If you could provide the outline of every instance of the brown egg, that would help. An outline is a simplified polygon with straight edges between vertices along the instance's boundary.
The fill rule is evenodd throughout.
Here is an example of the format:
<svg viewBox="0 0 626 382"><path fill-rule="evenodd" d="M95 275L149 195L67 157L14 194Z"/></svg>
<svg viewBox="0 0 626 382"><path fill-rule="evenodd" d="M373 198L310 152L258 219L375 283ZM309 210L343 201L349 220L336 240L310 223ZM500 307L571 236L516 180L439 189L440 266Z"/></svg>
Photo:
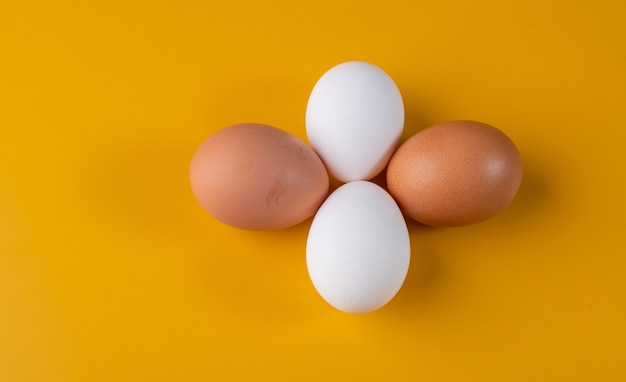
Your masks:
<svg viewBox="0 0 626 382"><path fill-rule="evenodd" d="M285 228L304 221L315 213L327 195L329 187L329 179L326 169L321 160L313 150L302 141L284 131L267 125L250 123L230 126L217 132L204 141L197 150L191 161L190 172L190 181L193 193L206 211L221 222L240 229L264 230Z"/></svg>
<svg viewBox="0 0 626 382"><path fill-rule="evenodd" d="M411 218L426 225L441 227L460 226L481 222L495 215L507 206L514 198L520 185L522 176L522 165L519 153L513 142L501 131L489 125L473 121L451 121L430 127L412 136L395 152L390 161L387 172L388 189L403 211Z"/></svg>

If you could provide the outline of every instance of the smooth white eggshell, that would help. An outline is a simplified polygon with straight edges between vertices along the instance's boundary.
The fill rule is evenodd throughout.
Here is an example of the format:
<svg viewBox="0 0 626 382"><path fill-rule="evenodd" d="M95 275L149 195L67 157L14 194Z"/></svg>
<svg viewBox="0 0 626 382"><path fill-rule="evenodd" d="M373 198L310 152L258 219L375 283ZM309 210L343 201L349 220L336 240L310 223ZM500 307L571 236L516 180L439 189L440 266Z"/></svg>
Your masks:
<svg viewBox="0 0 626 382"><path fill-rule="evenodd" d="M401 94L393 80L383 70L372 64L360 61L351 61L337 65L325 73L318 81L311 92L306 109L306 129L309 143L322 159L331 174L337 179L343 182L370 179L382 171L387 164L400 138L404 125L404 108Z"/></svg>
<svg viewBox="0 0 626 382"><path fill-rule="evenodd" d="M308 237L306 251L306 258L309 275L316 289L325 300L337 309L351 313L363 313L375 310L383 306L393 298L403 283L408 270L410 259L410 247L408 230L404 219L396 203L387 192L376 184L366 181L355 181L343 185L333 192L321 206L313 220Z"/></svg>

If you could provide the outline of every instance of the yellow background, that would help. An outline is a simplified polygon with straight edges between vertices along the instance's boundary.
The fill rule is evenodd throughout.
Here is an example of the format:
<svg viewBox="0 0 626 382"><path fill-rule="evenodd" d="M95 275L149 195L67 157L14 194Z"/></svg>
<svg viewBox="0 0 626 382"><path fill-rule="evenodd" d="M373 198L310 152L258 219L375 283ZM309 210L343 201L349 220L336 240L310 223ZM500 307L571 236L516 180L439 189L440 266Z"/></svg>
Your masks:
<svg viewBox="0 0 626 382"><path fill-rule="evenodd" d="M626 20L624 1L341 1L46 1L5 1L0 4L0 381L303 381L626 381L626 202ZM337 63L356 59L375 63L393 77L404 96L407 118L404 138L436 122L471 118L497 126L515 141L524 159L525 175L518 197L506 211L485 223L454 229L425 229L411 223L412 261L406 283L393 301L377 312L351 316L333 309L318 296L307 276L304 250L309 222L277 232L245 232L219 224L199 207L188 186L188 165L195 148L211 133L233 123L250 122L273 124L305 140L304 115L308 95L319 76Z"/></svg>

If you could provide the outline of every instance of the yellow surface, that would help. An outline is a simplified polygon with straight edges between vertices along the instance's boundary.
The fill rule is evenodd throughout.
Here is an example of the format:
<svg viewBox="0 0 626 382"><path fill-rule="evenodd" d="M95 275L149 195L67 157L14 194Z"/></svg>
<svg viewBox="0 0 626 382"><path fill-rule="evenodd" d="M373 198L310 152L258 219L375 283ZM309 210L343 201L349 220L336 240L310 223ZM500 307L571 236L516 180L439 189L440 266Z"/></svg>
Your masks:
<svg viewBox="0 0 626 382"><path fill-rule="evenodd" d="M401 381L626 381L626 244L626 149L626 4L622 1L309 1L4 1L0 6L0 381ZM308 95L318 77L331 66L354 58L378 64L395 79L405 99L407 118L405 137L429 125L451 119L473 119L493 124L507 133L520 148L526 172L519 196L506 211L486 223L455 229L425 229L411 223L412 262L406 283L394 300L378 312L352 316L333 309L317 295L307 275L304 250L309 221L291 229L274 232L246 232L226 227L206 215L193 198L187 179L188 164L197 145L212 132L240 121L272 124L305 139L304 114Z"/></svg>

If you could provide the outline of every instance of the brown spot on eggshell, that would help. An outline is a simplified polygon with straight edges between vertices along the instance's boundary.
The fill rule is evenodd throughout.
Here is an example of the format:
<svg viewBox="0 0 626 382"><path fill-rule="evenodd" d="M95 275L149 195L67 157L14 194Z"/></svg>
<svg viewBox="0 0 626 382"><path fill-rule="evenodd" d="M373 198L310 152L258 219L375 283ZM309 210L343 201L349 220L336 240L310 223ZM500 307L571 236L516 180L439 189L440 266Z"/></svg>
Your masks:
<svg viewBox="0 0 626 382"><path fill-rule="evenodd" d="M268 192L265 199L267 205L271 207L271 203L279 204L279 200L281 196L287 192L289 185L289 181L284 174L281 174L276 180Z"/></svg>
<svg viewBox="0 0 626 382"><path fill-rule="evenodd" d="M390 194L394 197L405 214L417 221L427 225L441 227L459 226L477 223L495 215L507 206L514 198L520 186L522 175L522 165L519 153L513 142L501 131L484 123L472 121L451 121L430 127L410 137L394 154L390 161L387 171L387 181Z"/></svg>

